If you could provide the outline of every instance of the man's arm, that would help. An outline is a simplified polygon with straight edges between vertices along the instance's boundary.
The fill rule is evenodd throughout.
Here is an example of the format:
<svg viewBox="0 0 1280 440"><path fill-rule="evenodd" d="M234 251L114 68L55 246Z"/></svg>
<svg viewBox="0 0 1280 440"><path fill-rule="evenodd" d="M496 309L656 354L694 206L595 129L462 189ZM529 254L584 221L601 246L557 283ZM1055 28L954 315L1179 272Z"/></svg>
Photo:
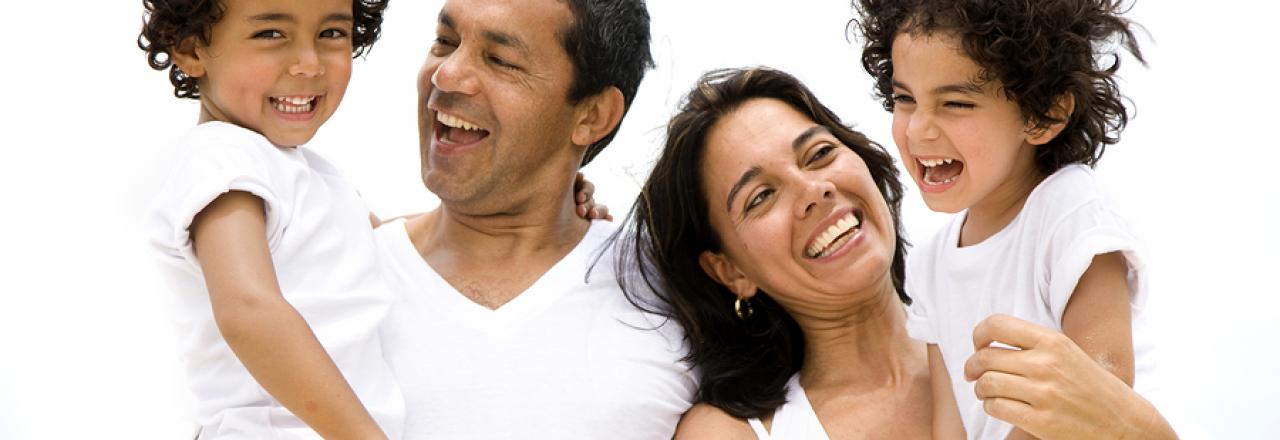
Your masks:
<svg viewBox="0 0 1280 440"><path fill-rule="evenodd" d="M232 350L257 381L276 399L325 438L364 439L385 437L302 317L282 296L267 246L264 208L262 200L246 192L234 191L220 196L198 215L191 226L193 241L208 289L217 326Z"/></svg>

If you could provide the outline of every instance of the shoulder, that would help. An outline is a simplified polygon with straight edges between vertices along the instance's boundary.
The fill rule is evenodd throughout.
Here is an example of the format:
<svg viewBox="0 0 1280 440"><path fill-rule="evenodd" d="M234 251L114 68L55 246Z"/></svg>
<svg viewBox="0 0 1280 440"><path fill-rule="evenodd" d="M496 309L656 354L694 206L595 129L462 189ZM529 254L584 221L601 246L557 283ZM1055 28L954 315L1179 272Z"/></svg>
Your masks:
<svg viewBox="0 0 1280 440"><path fill-rule="evenodd" d="M1025 209L1034 212L1041 212L1049 214L1056 213L1060 216L1072 212L1085 205L1105 201L1105 193L1093 170L1084 165L1074 164L1060 169L1049 176L1036 187L1028 199Z"/></svg>
<svg viewBox="0 0 1280 440"><path fill-rule="evenodd" d="M726 413L721 409L706 403L698 403L685 413L678 424L674 438L678 440L691 439L732 439L753 440L758 438L748 423L744 420L736 418Z"/></svg>

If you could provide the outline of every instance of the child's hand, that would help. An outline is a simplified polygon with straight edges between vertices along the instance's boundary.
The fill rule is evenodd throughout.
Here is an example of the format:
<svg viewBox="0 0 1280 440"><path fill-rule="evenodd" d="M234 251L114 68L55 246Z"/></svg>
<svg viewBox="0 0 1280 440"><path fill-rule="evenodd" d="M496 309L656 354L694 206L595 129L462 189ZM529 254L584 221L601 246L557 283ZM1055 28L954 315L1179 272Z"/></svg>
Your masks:
<svg viewBox="0 0 1280 440"><path fill-rule="evenodd" d="M574 186L575 192L575 202L577 205L576 212L581 217L590 220L602 219L608 221L613 221L613 216L609 215L607 206L595 203L593 197L595 187L590 181L586 180L583 174L579 172L576 177Z"/></svg>
<svg viewBox="0 0 1280 440"><path fill-rule="evenodd" d="M989 415L1010 423L1041 439L1098 438L1175 439L1177 435L1154 407L1113 374L1105 369L1063 334L1007 315L993 315L980 323L974 331L975 354L965 363L965 380L975 381L975 392ZM1012 349L990 345L996 341L1018 348Z"/></svg>

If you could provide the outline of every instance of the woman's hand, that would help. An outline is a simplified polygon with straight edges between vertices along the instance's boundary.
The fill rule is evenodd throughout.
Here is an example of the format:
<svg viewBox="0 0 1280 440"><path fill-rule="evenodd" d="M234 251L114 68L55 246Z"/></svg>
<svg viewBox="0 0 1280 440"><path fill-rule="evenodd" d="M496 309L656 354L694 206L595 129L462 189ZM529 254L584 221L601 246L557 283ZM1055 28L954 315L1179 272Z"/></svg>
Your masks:
<svg viewBox="0 0 1280 440"><path fill-rule="evenodd" d="M595 188L593 184L580 172L576 176L574 188L576 208L577 214L581 217L590 220L602 219L608 221L612 221L613 217L609 215L607 206L600 204L596 204L593 198Z"/></svg>
<svg viewBox="0 0 1280 440"><path fill-rule="evenodd" d="M975 382L975 392L989 415L1012 424L1041 439L1177 439L1176 435L1168 423L1151 404L1091 358L1064 334L1006 315L994 315L983 321L974 329L975 354L965 363L965 378ZM999 342L1017 349L990 345L994 342Z"/></svg>

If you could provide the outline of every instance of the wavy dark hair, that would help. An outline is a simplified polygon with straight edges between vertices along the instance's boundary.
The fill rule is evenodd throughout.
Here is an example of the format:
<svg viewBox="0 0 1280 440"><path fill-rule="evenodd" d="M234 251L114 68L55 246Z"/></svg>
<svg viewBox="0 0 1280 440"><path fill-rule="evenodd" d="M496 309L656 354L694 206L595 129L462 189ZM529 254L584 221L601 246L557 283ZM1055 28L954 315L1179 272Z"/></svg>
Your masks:
<svg viewBox="0 0 1280 440"><path fill-rule="evenodd" d="M863 159L892 213L897 234L891 276L900 301L911 303L903 288L905 254L908 246L899 217L903 190L893 158L880 146L846 125L792 75L767 68L715 70L704 75L686 97L669 124L664 149L621 230L617 273L629 300L642 309L668 317L683 326L690 351L685 359L693 364L701 382L698 398L740 418L766 416L784 402L786 381L803 365L805 340L795 320L763 290L752 298L754 312L747 320L739 319L734 312L735 294L708 276L697 261L702 251L721 251L721 239L711 226L701 170L708 133L715 124L749 100L763 97L782 101L829 130L842 143Z"/></svg>
<svg viewBox="0 0 1280 440"><path fill-rule="evenodd" d="M958 36L963 52L981 68L980 81L1000 80L1005 94L1020 107L1023 118L1039 130L1066 121L1065 129L1047 144L1037 148L1035 158L1038 169L1047 175L1073 162L1095 166L1108 145L1116 144L1130 117L1115 77L1120 65L1117 44L1146 65L1133 31L1137 25L1121 15L1129 10L1120 0L857 0L852 4L860 16L850 23L863 35L862 65L876 80L876 94L890 112L894 106L892 44L899 34L927 35L942 33ZM1074 111L1064 119L1055 117L1060 97L1069 95L1074 98Z"/></svg>
<svg viewBox="0 0 1280 440"><path fill-rule="evenodd" d="M575 21L561 33L561 39L573 65L574 77L569 93L569 102L576 103L611 86L619 88L624 98L624 117L633 102L646 71L654 66L650 48L650 18L644 0L567 0ZM588 147L581 164L585 166L601 152L613 139L621 126L620 122L611 132Z"/></svg>
<svg viewBox="0 0 1280 440"><path fill-rule="evenodd" d="M220 20L225 12L225 6L217 0L143 0L145 14L142 29L137 40L138 47L146 52L149 66L156 70L168 70L175 97L182 98L199 99L200 95L197 79L186 75L173 61L173 54L192 37L202 44L208 45L212 26ZM352 6L354 21L352 37L353 57L361 56L369 50L380 35L383 16L388 0L354 0Z"/></svg>

